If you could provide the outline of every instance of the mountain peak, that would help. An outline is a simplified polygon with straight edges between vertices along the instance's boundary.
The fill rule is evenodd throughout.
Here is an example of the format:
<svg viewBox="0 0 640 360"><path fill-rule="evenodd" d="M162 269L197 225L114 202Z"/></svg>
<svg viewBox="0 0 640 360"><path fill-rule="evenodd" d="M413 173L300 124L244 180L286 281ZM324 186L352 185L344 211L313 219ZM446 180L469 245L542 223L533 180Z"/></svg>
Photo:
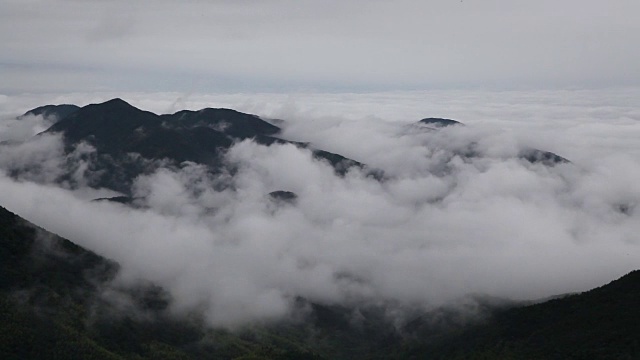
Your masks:
<svg viewBox="0 0 640 360"><path fill-rule="evenodd" d="M115 98L102 103L92 104L82 107L57 123L46 131L51 132L64 132L66 141L73 143L83 140L90 140L90 142L101 142L115 148L120 147L125 139L136 135L135 130L141 128L159 125L159 117L153 113L141 110L119 98Z"/></svg>
<svg viewBox="0 0 640 360"><path fill-rule="evenodd" d="M421 124L430 125L438 127L444 127L456 125L465 125L455 120L448 119L442 118L424 118L417 123Z"/></svg>
<svg viewBox="0 0 640 360"><path fill-rule="evenodd" d="M105 101L105 102L97 104L93 104L95 105L112 107L117 108L122 108L129 107L134 108L136 107L132 105L124 100L120 98L113 98L113 99Z"/></svg>
<svg viewBox="0 0 640 360"><path fill-rule="evenodd" d="M122 99L122 98L117 97L110 100L105 101L103 104L123 104L130 105L130 104Z"/></svg>

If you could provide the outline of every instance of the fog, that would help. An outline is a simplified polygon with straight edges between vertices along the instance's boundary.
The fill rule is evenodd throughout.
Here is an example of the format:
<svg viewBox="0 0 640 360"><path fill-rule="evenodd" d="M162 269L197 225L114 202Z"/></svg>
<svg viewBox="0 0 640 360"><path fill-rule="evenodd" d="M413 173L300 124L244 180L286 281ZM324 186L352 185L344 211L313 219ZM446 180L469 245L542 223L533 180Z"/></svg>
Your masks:
<svg viewBox="0 0 640 360"><path fill-rule="evenodd" d="M82 179L92 176L85 163L93 148L85 146L64 157L59 135L32 136L52 120L39 117L15 120L19 104L64 102L82 105L112 94L60 95L53 102L42 97L5 97L1 103L0 141L12 140L0 146L0 205L51 231L122 264L119 282L155 281L171 293L175 312L202 310L212 326L229 326L291 317L297 296L322 304L385 304L414 309L427 309L452 303L471 293L525 300L591 289L637 268L640 251L640 182L640 111L634 103L638 89L547 92L420 92L367 94L221 95L131 94L124 99L144 109L162 113L180 109L225 106L283 120L283 138L310 142L313 147L342 154L385 172L385 181L378 181L355 167L343 177L336 175L329 164L313 158L310 150L288 145L263 146L249 141L238 142L226 155L226 162L235 166L238 173L213 176L197 163L165 168L136 179L134 189L138 209L112 203L87 201L111 192L84 187ZM552 151L572 161L551 167L527 162L517 156L520 150L534 147ZM468 124L435 130L415 125L418 119L432 116L453 118ZM74 166L74 186L54 185L53 178L67 166ZM266 194L278 190L294 191L298 196L295 202L276 201ZM30 170L17 178L8 176L17 167ZM458 155L471 147L480 155L476 157ZM234 186L220 191L216 185L230 180Z"/></svg>

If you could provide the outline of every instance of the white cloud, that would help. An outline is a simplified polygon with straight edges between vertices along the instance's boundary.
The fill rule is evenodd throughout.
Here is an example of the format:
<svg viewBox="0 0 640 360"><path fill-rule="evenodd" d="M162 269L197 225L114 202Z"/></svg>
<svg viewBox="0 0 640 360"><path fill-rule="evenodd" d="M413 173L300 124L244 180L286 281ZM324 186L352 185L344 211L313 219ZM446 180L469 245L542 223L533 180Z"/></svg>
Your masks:
<svg viewBox="0 0 640 360"><path fill-rule="evenodd" d="M37 116L29 115L19 119L13 118L3 119L0 125L0 142L14 142L26 140L47 129L53 123L51 119L47 119L42 116Z"/></svg>
<svg viewBox="0 0 640 360"><path fill-rule="evenodd" d="M159 283L172 293L177 310L204 308L211 325L228 325L290 316L292 299L298 296L325 303L389 302L406 306L426 307L447 303L472 292L524 299L590 289L638 267L640 220L640 187L634 179L640 177L639 146L629 139L640 130L637 108L629 102L633 92L562 92L562 101L548 103L559 93L440 93L299 95L293 107L285 96L256 94L249 103L243 95L195 95L184 101L187 107L234 105L241 109L261 109L260 114L284 116L288 124L285 136L311 142L314 146L346 155L386 171L390 179L381 183L354 169L341 179L327 163L314 159L310 151L289 145L261 146L248 141L235 144L226 157L238 167L232 189L216 190L219 179L193 163L179 169L163 169L136 180L136 194L146 206L136 210L116 204L88 202L76 192L0 177L0 204L38 224L123 264L123 282L141 278ZM515 158L519 148L540 144L578 161L549 168ZM433 114L469 122L469 126L430 132L412 132L406 125ZM171 95L130 95L147 109L168 109L176 99ZM276 190L294 191L299 197L293 205L274 202L266 194ZM486 155L474 158L455 156L455 150L473 143ZM600 142L589 142L597 133L603 134ZM1 159L14 156L2 151Z"/></svg>

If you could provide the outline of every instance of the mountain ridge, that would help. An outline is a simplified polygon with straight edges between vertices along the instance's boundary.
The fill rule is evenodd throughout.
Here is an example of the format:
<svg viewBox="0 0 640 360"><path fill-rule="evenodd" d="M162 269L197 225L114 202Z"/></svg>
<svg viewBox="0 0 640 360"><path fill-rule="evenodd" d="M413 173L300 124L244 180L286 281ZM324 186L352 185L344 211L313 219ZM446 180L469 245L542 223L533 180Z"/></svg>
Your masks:
<svg viewBox="0 0 640 360"><path fill-rule="evenodd" d="M23 118L27 116L35 116L54 117L56 121L61 119L80 109L80 107L75 105L69 104L62 104L58 105L46 105L35 108L30 110L26 112L22 115L17 118L19 119Z"/></svg>
<svg viewBox="0 0 640 360"><path fill-rule="evenodd" d="M241 141L251 140L266 146L276 143L283 144L287 143L302 148L309 148L309 144L283 139L277 136L281 132L281 128L263 120L258 116L224 108L205 108L197 111L183 110L170 114L159 115L139 109L118 97L102 103L88 105L80 108L59 120L42 133L47 134L63 134L66 154L71 154L80 144L89 144L95 151L93 161L89 169L99 173L102 168L107 170L91 179L90 186L98 188L107 188L127 195L131 195L131 186L135 177L154 171L153 162L167 159L177 167L186 161L208 166L213 173L227 172L224 156L234 143ZM335 170L336 174L343 176L352 167L363 169L368 168L365 164L328 151L310 148L313 157L319 160L328 162ZM139 154L146 161L142 162L131 158L131 154ZM371 170L372 177L380 177L380 171ZM69 182L70 174L63 178Z"/></svg>

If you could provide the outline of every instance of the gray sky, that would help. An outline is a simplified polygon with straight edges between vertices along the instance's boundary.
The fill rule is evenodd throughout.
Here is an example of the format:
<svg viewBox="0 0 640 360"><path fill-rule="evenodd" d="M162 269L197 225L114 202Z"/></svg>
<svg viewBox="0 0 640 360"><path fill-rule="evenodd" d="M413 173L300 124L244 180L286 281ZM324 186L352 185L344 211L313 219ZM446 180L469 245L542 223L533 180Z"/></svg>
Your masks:
<svg viewBox="0 0 640 360"><path fill-rule="evenodd" d="M0 93L78 91L236 91L365 90L452 88L542 88L640 85L640 24L637 20L640 4L637 0L511 0L400 0L394 1L312 0L108 1L0 0Z"/></svg>

